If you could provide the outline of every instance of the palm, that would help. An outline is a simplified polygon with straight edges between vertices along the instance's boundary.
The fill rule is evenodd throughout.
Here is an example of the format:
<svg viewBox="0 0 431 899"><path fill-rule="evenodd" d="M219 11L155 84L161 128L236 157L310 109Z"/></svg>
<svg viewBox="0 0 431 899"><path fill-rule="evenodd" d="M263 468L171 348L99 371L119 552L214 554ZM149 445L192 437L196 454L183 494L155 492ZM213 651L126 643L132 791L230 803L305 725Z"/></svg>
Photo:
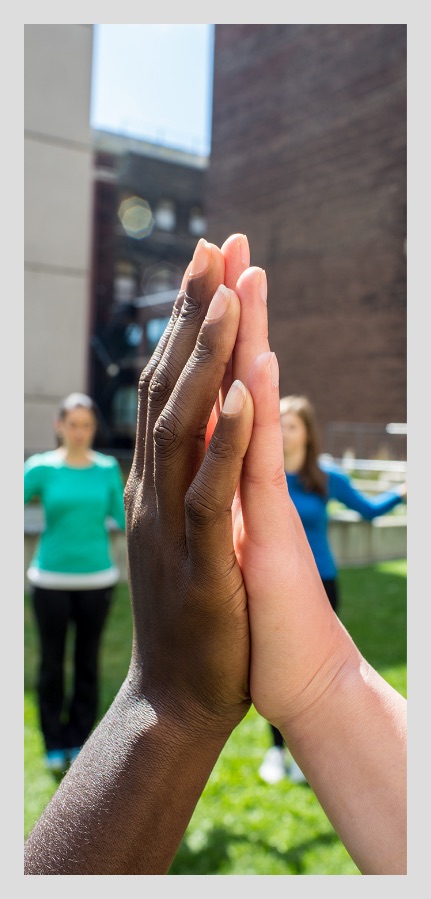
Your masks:
<svg viewBox="0 0 431 899"><path fill-rule="evenodd" d="M264 300L266 277L259 268L250 267L246 270L239 264L236 241L237 237L233 236L223 246L226 284L237 292L241 305L241 318L231 364L220 392L221 406L230 383L237 378L250 388L254 405L254 421L252 437L244 460L240 481L232 505L232 525L234 549L246 586L253 653L250 680L251 695L255 708L272 721L281 697L276 695L273 674L275 665L280 673L278 688L283 692L285 683L290 683L293 697L295 693L295 677L299 686L304 675L310 678L325 665L321 648L331 644L331 640L321 642L321 636L333 627L333 614L328 603L299 517L289 497L284 468L282 432L280 424L277 364L269 348L267 306ZM280 626L289 622L289 651L286 653L286 640L274 636L286 633ZM319 627L309 628L312 616ZM267 633L273 634L273 643L268 643ZM306 616L302 605L305 600L308 606Z"/></svg>

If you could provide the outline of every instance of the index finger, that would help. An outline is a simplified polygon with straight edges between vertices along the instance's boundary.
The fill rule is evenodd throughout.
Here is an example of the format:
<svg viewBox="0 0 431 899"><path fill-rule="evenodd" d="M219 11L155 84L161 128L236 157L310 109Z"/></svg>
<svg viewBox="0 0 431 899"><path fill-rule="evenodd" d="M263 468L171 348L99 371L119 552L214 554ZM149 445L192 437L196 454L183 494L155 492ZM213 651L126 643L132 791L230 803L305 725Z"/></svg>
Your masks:
<svg viewBox="0 0 431 899"><path fill-rule="evenodd" d="M221 252L225 261L225 286L236 291L237 282L242 274L250 265L250 251L248 239L246 235L241 233L234 233L228 237L221 247ZM235 376L233 372L233 357L231 357L226 368L226 371L220 391L220 396L215 405L211 419L211 425L213 430L220 414L220 409L234 380ZM208 442L211 435L209 429L207 437Z"/></svg>
<svg viewBox="0 0 431 899"><path fill-rule="evenodd" d="M254 360L262 353L269 352L268 331L267 286L267 279L265 271L261 268L253 266L242 272L237 284L237 291L241 306L241 315L237 338L233 355L233 377L241 380L245 383Z"/></svg>
<svg viewBox="0 0 431 899"><path fill-rule="evenodd" d="M260 547L286 547L292 528L290 501L284 468L283 443L280 421L279 376L278 363L274 352L265 352L257 357L250 370L246 385L251 393L254 405L254 421L252 435L243 467L241 481L241 499L245 530L251 541Z"/></svg>
<svg viewBox="0 0 431 899"><path fill-rule="evenodd" d="M228 237L221 247L221 251L225 260L225 286L236 291L236 286L240 275L250 266L250 252L248 240L246 234L236 233Z"/></svg>

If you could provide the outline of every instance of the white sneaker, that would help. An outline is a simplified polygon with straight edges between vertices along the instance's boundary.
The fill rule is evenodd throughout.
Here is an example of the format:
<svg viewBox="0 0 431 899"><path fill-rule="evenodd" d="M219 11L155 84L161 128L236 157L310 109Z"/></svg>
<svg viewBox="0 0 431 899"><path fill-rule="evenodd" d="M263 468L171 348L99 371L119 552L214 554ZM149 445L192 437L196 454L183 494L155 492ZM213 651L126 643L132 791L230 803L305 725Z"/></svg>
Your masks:
<svg viewBox="0 0 431 899"><path fill-rule="evenodd" d="M274 784L280 781L286 776L285 757L285 751L282 747L272 746L267 752L260 768L259 769L259 775L266 783Z"/></svg>
<svg viewBox="0 0 431 899"><path fill-rule="evenodd" d="M292 758L291 762L288 769L288 776L292 783L301 783L306 782L306 778L304 774L297 764L295 760Z"/></svg>

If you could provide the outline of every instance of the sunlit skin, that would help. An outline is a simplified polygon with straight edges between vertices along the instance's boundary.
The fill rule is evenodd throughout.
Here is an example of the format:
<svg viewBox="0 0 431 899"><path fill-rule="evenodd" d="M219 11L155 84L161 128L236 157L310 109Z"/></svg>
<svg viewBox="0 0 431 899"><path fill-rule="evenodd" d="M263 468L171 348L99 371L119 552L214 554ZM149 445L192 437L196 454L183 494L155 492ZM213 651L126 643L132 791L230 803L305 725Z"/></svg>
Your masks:
<svg viewBox="0 0 431 899"><path fill-rule="evenodd" d="M251 265L246 235L232 234L220 248L199 240L164 335L140 379L135 453L125 492L129 586L133 618L133 640L129 672L113 703L78 755L26 842L25 874L167 874L197 803L223 747L250 707L277 727L332 824L362 874L400 874L406 871L406 788L405 765L406 701L369 665L330 606L299 517L290 498L284 470L277 360L268 343L267 279L264 270ZM202 441L212 406L216 408L217 430L205 454Z"/></svg>
<svg viewBox="0 0 431 899"><path fill-rule="evenodd" d="M64 419L58 419L56 423L56 431L62 445L57 451L68 463L78 466L87 465L92 462L92 447L97 427L95 415L91 410L81 407L77 407L65 413Z"/></svg>

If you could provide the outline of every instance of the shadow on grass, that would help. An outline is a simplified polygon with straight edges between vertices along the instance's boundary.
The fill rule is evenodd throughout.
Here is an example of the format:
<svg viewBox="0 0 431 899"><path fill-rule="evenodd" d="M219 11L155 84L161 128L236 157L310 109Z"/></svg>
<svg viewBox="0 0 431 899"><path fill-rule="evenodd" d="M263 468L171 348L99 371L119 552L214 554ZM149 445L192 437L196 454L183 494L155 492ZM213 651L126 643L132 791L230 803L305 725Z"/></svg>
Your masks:
<svg viewBox="0 0 431 899"><path fill-rule="evenodd" d="M245 833L234 834L223 828L218 827L209 833L205 846L195 851L190 848L186 839L181 843L175 859L168 873L170 875L214 875L229 871L232 864L230 857L230 847L234 844L249 844L249 853L251 857L256 850L262 851L267 857L281 862L292 875L299 875L304 874L305 868L302 857L313 848L336 845L339 841L337 835L333 833L322 833L317 837L298 844L285 852L281 851L266 841L257 839L250 839Z"/></svg>

